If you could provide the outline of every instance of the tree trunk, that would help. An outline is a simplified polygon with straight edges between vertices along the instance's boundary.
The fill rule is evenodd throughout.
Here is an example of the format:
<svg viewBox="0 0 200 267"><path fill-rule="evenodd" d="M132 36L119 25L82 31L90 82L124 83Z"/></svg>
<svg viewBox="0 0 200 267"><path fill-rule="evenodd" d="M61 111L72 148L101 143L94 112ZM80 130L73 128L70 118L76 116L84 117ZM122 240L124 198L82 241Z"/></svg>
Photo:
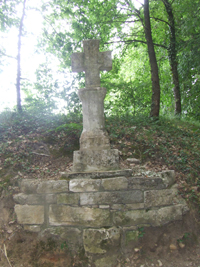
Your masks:
<svg viewBox="0 0 200 267"><path fill-rule="evenodd" d="M21 18L19 27L18 44L17 64L17 81L16 85L17 97L17 111L21 113L22 112L21 99L20 81L21 79L21 40L23 27L23 23L25 14L25 10L26 0L24 0L23 5L22 17Z"/></svg>
<svg viewBox="0 0 200 267"><path fill-rule="evenodd" d="M176 44L175 25L174 18L172 10L172 7L169 1L167 0L162 0L165 6L168 16L170 32L170 42L168 51L173 80L174 85L173 92L174 90L175 106L175 115L181 115L181 98L179 81L178 70L178 64L177 57Z"/></svg>
<svg viewBox="0 0 200 267"><path fill-rule="evenodd" d="M145 35L147 43L148 49L149 58L151 69L152 92L152 100L150 116L153 117L159 117L160 101L160 88L158 71L158 67L155 53L154 46L152 38L151 28L149 12L149 0L144 0L144 10L145 30Z"/></svg>

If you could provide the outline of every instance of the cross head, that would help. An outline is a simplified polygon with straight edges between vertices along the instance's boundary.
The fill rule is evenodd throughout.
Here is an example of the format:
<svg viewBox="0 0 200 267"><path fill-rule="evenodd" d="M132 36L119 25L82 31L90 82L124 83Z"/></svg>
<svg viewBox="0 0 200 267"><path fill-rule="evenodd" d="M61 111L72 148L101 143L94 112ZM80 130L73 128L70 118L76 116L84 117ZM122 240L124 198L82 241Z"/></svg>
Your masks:
<svg viewBox="0 0 200 267"><path fill-rule="evenodd" d="M72 71L75 72L80 72L84 71L85 73L85 87L88 88L96 87L100 87L100 71L104 70L108 71L112 69L112 66L111 51L101 52L99 52L99 40L84 40L83 43L83 52L81 52L73 53L71 58L72 62Z"/></svg>

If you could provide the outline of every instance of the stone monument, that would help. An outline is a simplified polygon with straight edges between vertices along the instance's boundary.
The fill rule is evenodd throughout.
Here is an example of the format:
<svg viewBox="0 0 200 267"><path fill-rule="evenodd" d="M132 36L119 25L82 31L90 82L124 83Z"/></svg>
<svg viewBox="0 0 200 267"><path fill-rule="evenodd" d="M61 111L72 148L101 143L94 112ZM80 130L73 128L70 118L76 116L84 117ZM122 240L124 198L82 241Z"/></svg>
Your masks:
<svg viewBox="0 0 200 267"><path fill-rule="evenodd" d="M99 171L114 170L118 169L119 161L118 149L111 149L108 135L105 129L104 108L104 100L106 93L106 88L100 87L100 71L106 70L108 71L112 69L111 51L99 52L99 40L83 40L83 53L72 53L72 72L78 72L85 71L85 88L83 88L78 91L78 95L82 103L83 115L83 130L80 139L80 151L74 151L73 162L73 171L78 172Z"/></svg>
<svg viewBox="0 0 200 267"><path fill-rule="evenodd" d="M80 140L80 150L74 152L73 172L62 173L61 179L57 180L20 179L19 193L13 196L15 203L15 211L17 219L17 223L22 225L25 231L37 232L39 240L58 240L60 244L67 241L68 250L76 255L78 251L84 251L91 266L100 267L109 267L118 265L118 259L129 253L133 253L133 249L139 247L140 227L160 227L170 222L183 220L184 216L188 211L188 206L178 193L175 183L175 172L170 170L157 173L141 170L118 170L118 150L110 148L109 139L104 127L104 106L103 101L107 90L100 87L99 70L110 70L112 66L111 57L111 52L99 52L99 40L87 40L83 42L84 53L73 53L72 58L72 71L86 71L86 88L80 89L78 93L83 105L83 130ZM156 238L160 241L160 233ZM65 255L61 252L61 259Z"/></svg>

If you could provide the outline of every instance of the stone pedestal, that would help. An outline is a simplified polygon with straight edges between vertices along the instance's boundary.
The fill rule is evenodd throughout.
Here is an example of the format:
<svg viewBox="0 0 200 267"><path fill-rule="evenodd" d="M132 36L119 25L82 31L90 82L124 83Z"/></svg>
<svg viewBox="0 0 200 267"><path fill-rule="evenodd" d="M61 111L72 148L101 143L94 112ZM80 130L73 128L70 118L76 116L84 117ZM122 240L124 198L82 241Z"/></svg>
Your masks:
<svg viewBox="0 0 200 267"><path fill-rule="evenodd" d="M79 97L82 102L83 116L83 130L80 139L80 151L74 151L73 160L73 172L94 171L98 171L115 170L119 168L119 155L117 149L110 149L110 142L107 133L105 129L104 110L104 100L106 93L106 88L96 87L92 88L86 88L80 89L78 93Z"/></svg>
<svg viewBox="0 0 200 267"><path fill-rule="evenodd" d="M74 151L73 158L73 172L83 172L100 171L113 170L117 170L119 167L119 154L117 149L94 150L89 149L91 150L84 150Z"/></svg>
<svg viewBox="0 0 200 267"><path fill-rule="evenodd" d="M110 144L108 136L105 130L104 109L104 100L106 93L106 88L97 87L95 88L84 88L79 90L78 95L82 103L83 117L83 131L80 138L80 151L85 149L90 150L94 150L110 149Z"/></svg>

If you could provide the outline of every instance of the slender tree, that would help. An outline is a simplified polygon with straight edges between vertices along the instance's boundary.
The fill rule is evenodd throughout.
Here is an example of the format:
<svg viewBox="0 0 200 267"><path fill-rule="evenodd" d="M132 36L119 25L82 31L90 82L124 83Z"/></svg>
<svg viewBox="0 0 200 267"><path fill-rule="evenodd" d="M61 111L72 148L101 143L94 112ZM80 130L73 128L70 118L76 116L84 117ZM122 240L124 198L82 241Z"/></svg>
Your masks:
<svg viewBox="0 0 200 267"><path fill-rule="evenodd" d="M169 26L170 32L170 41L168 51L170 63L172 74L174 86L173 91L174 89L175 105L175 114L177 115L181 115L181 97L179 81L178 68L177 52L176 45L176 34L174 17L173 13L172 6L169 0L162 0L163 4L164 3L166 11L168 15Z"/></svg>
<svg viewBox="0 0 200 267"><path fill-rule="evenodd" d="M155 53L154 46L152 38L151 25L150 21L149 8L149 0L144 0L144 15L145 27L144 25L145 31L145 35L147 43L148 49L149 58L151 69L152 92L152 100L150 116L154 117L158 117L159 116L160 102L160 85L159 80L158 67Z"/></svg>
<svg viewBox="0 0 200 267"><path fill-rule="evenodd" d="M26 0L24 0L23 3L23 7L22 14L19 27L18 42L18 46L17 63L17 81L16 85L17 97L17 108L18 112L22 112L21 97L20 83L21 77L21 40L23 29L24 20L26 5Z"/></svg>

